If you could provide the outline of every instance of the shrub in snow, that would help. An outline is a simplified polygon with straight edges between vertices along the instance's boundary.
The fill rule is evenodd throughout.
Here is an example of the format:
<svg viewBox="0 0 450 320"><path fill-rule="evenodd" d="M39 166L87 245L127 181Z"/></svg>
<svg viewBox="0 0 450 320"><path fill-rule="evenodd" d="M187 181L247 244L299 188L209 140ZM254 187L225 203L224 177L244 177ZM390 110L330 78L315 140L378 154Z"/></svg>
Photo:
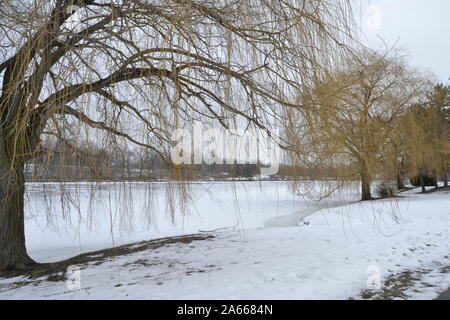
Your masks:
<svg viewBox="0 0 450 320"><path fill-rule="evenodd" d="M387 182L381 182L377 187L376 191L380 198L389 198L393 197L396 194L397 190L396 186L394 184Z"/></svg>
<svg viewBox="0 0 450 320"><path fill-rule="evenodd" d="M435 186L436 184L436 177L427 175L424 175L423 177L425 186ZM416 187L420 187L421 186L420 177L418 176L416 176L411 179L411 184Z"/></svg>

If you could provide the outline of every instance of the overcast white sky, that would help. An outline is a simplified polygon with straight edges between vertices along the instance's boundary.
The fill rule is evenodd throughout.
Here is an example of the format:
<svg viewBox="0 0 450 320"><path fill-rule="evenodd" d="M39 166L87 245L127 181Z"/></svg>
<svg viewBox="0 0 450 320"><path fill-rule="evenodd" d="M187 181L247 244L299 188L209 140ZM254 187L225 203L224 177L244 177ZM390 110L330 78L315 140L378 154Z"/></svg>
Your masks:
<svg viewBox="0 0 450 320"><path fill-rule="evenodd" d="M382 42L377 36L381 36L391 46L398 40L398 47L406 50L406 54L410 56L410 61L412 65L423 68L436 74L439 81L448 83L450 76L450 0L361 0L362 10L361 25L365 33L365 43L374 48L382 48Z"/></svg>

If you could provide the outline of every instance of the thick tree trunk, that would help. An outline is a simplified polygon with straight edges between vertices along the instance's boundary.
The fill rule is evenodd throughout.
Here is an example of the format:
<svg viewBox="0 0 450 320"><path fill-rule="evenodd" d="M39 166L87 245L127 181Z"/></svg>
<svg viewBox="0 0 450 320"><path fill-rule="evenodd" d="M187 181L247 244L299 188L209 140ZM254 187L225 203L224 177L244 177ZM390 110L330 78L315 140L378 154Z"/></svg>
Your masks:
<svg viewBox="0 0 450 320"><path fill-rule="evenodd" d="M371 193L371 180L370 175L368 171L368 169L365 163L362 163L361 168L361 174L362 194L362 201L368 201L373 199Z"/></svg>
<svg viewBox="0 0 450 320"><path fill-rule="evenodd" d="M424 180L424 174L422 170L419 175L419 179L422 189L422 193L426 193L425 181Z"/></svg>
<svg viewBox="0 0 450 320"><path fill-rule="evenodd" d="M18 165L13 168L5 166L5 162L0 163L0 270L25 270L31 268L35 263L27 254L25 243L24 216L24 202L25 184L23 170L23 165ZM5 159L5 155L0 154L0 158Z"/></svg>
<svg viewBox="0 0 450 320"><path fill-rule="evenodd" d="M397 189L400 190L404 190L405 188L405 186L402 174L400 173L398 173L397 176Z"/></svg>
<svg viewBox="0 0 450 320"><path fill-rule="evenodd" d="M436 170L434 172L435 184L435 188L438 189L439 187L439 176Z"/></svg>
<svg viewBox="0 0 450 320"><path fill-rule="evenodd" d="M449 185L448 179L448 175L447 168L445 168L444 171L443 175L444 187L448 187Z"/></svg>

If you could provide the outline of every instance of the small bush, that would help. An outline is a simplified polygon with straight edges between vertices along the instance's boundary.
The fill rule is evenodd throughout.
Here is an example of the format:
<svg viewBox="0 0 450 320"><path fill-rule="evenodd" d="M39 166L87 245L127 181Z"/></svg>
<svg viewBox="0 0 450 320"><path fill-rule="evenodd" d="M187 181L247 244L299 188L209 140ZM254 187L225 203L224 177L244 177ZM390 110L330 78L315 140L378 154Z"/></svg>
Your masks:
<svg viewBox="0 0 450 320"><path fill-rule="evenodd" d="M424 175L424 182L425 186L435 186L436 184L436 177L427 175ZM419 176L415 176L410 181L412 185L416 187L420 187L421 185Z"/></svg>
<svg viewBox="0 0 450 320"><path fill-rule="evenodd" d="M378 194L380 198L390 198L396 195L397 189L393 184L386 182L381 182L377 187L376 191Z"/></svg>

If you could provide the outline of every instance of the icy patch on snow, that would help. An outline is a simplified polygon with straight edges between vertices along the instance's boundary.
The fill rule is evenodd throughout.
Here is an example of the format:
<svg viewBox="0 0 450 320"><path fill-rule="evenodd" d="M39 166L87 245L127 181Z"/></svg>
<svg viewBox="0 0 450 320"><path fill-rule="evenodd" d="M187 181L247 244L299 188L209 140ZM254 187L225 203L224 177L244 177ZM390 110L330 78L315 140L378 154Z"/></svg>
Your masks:
<svg viewBox="0 0 450 320"><path fill-rule="evenodd" d="M308 208L310 209L305 209L301 211L293 213L293 214L285 216L271 218L264 223L265 227L270 228L276 228L295 227L300 226L305 224L304 219L308 217L321 210L321 208Z"/></svg>

